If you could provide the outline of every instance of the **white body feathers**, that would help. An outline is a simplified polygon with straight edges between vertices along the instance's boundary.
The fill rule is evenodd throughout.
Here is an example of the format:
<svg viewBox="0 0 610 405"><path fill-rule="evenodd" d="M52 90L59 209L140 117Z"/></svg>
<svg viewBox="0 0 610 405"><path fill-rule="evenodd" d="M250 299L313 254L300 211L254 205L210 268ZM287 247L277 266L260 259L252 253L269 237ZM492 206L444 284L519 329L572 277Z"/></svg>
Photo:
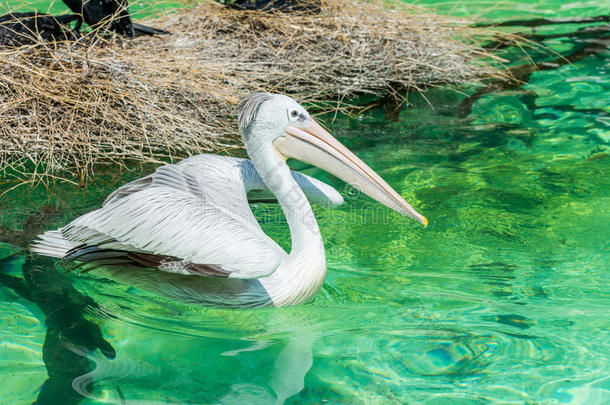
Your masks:
<svg viewBox="0 0 610 405"><path fill-rule="evenodd" d="M305 250L300 246L289 255L262 231L249 206L248 193L256 199L269 199L271 195L251 160L211 155L198 155L176 164L161 167L153 174L125 185L109 196L101 208L83 215L61 229L45 232L32 246L32 251L42 255L90 262L106 274L178 299L218 306L289 305L313 299L323 282L326 270L323 244L316 225L311 235L313 239ZM343 203L342 196L331 187L315 179L297 172L290 172L290 178L310 201L332 207ZM143 268L142 263L131 264L122 257L128 252L165 257L155 268ZM217 278L218 274L199 272L194 264L205 265L225 278ZM309 204L305 201L300 218L311 212ZM96 247L88 252L85 247Z"/></svg>

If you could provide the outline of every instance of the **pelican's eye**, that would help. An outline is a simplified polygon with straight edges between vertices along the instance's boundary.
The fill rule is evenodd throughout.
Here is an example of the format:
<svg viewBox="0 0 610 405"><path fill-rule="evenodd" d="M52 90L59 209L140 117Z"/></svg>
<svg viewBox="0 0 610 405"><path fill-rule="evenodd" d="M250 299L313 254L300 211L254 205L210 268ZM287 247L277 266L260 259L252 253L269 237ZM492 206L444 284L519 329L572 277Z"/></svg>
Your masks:
<svg viewBox="0 0 610 405"><path fill-rule="evenodd" d="M296 110L292 110L290 113L291 118L293 118L293 119L297 117L298 115L298 111Z"/></svg>

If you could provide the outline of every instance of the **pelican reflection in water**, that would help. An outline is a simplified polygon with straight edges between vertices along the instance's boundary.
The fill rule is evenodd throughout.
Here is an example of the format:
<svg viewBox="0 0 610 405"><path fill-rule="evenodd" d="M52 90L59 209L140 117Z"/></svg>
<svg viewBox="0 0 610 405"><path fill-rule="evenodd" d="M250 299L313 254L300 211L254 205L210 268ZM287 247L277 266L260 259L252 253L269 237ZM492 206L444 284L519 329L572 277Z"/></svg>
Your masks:
<svg viewBox="0 0 610 405"><path fill-rule="evenodd" d="M294 305L312 300L322 286L326 273L325 253L322 239L309 201L335 206L344 201L334 188L317 180L290 170L285 160L292 158L314 165L338 177L384 205L425 225L428 220L417 212L375 172L327 132L292 98L278 94L256 93L243 98L238 106L238 124L245 147L251 160L205 154L192 157L175 164L161 166L155 173L122 186L108 197L101 208L83 215L62 228L44 233L32 244L32 250L39 254L77 262L84 271L94 270L109 277L137 285L177 300L219 307L249 307ZM262 231L249 206L248 193L271 192L282 207L291 233L291 252L287 253Z"/></svg>

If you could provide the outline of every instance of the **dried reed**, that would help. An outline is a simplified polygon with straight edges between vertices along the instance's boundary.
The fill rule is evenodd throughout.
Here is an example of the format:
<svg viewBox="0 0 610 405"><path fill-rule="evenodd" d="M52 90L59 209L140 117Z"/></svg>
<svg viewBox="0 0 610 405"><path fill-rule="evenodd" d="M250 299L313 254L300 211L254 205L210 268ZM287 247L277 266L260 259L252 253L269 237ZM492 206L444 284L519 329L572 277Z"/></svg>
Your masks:
<svg viewBox="0 0 610 405"><path fill-rule="evenodd" d="M238 11L210 2L145 22L150 25L171 31L172 36L126 40L116 37L97 38L92 42L87 38L77 43L44 43L12 49L0 49L0 176L5 182L17 179L41 181L60 178L83 183L97 163L115 163L121 165L134 160L149 162L170 161L193 154L240 146L233 117L234 105L242 95L260 90L291 94L319 111L345 108L353 97L365 94L377 96L398 95L398 91L420 89L432 85L464 82L489 74L488 56L476 46L474 39L482 30L467 27L466 22L434 16L399 2L323 0L321 14L307 15Z"/></svg>

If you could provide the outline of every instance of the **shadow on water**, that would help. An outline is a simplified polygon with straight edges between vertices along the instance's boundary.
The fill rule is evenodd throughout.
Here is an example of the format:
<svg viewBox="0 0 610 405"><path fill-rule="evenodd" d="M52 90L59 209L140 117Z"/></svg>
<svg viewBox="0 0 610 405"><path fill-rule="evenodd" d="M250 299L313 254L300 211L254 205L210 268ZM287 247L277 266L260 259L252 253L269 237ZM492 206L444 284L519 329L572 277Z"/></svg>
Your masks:
<svg viewBox="0 0 610 405"><path fill-rule="evenodd" d="M497 80L490 83L487 86L479 88L475 93L466 98L460 103L459 110L459 116L463 118L469 116L476 101L489 93L519 88L524 84L529 82L532 75L536 72L558 69L562 66L575 63L583 59L607 50L607 43L605 42L610 34L610 28L606 26L594 32L593 38L582 39L578 41L576 46L568 53L561 54L555 59L550 61L529 63L522 65L509 68L509 80ZM535 108L535 103L532 101L538 96L534 93L528 92L529 99L526 104L531 108Z"/></svg>
<svg viewBox="0 0 610 405"><path fill-rule="evenodd" d="M66 274L55 269L53 262L49 259L45 259L27 255L22 266L23 279L0 273L0 283L9 288L23 298L35 304L45 315L46 332L43 348L43 358L49 378L43 383L35 404L76 404L84 397L72 389L73 380L78 377L91 371L91 362L70 348L78 347L89 353L98 349L108 358L115 358L115 350L103 337L99 325L85 318L85 314L97 308L97 304L89 297L82 294L73 287ZM0 262L0 272L10 266L14 262L21 260L23 256L12 256Z"/></svg>
<svg viewBox="0 0 610 405"><path fill-rule="evenodd" d="M0 261L0 284L9 289L24 299L35 304L45 316L46 332L43 347L43 357L48 377L41 387L37 399L34 403L40 405L63 404L67 405L79 403L84 397L72 388L73 382L76 378L90 372L92 368L91 361L73 348L78 348L89 353L99 349L103 355L110 359L114 358L116 354L114 348L103 337L100 327L96 322L86 319L86 315L94 312L98 307L94 300L75 289L66 273L56 269L52 259L37 256L27 253L25 246L59 211L56 207L46 206L24 222L23 231L13 230L4 227L0 228L0 241L7 242L18 248L18 252ZM8 274L8 270L20 266L23 278Z"/></svg>

